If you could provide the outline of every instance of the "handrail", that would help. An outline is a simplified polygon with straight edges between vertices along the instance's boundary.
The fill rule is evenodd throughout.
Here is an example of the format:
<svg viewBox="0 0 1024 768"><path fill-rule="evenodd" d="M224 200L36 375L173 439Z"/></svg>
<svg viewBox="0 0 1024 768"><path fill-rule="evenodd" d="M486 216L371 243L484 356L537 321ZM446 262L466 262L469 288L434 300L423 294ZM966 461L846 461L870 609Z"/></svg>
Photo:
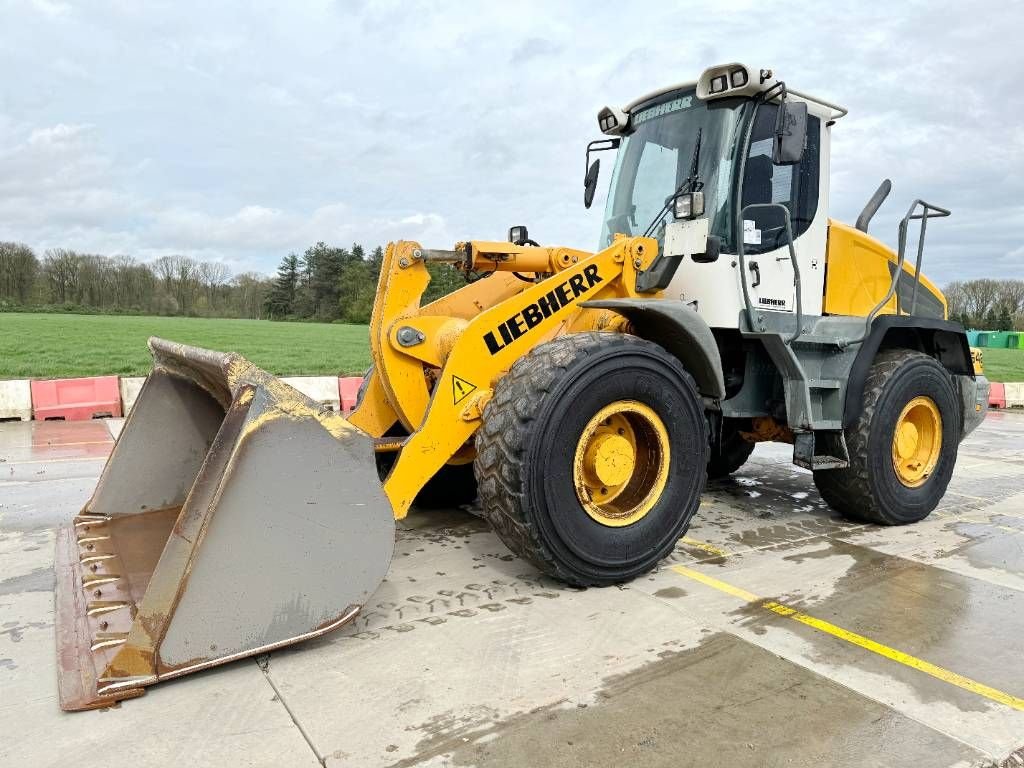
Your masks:
<svg viewBox="0 0 1024 768"><path fill-rule="evenodd" d="M737 247L738 261L741 272L741 284L747 317L751 330L755 330L759 327L754 321L753 311L747 283L745 253L743 245L743 221L747 212L754 209L765 209L778 208L783 212L788 248L791 262L794 272L794 283L796 295L796 329L793 335L785 342L791 345L803 332L802 322L803 318L801 282L801 275L792 232L790 211L786 206L780 203L753 203L742 207L738 217L738 229L739 235Z"/></svg>
<svg viewBox="0 0 1024 768"><path fill-rule="evenodd" d="M794 95L803 99L829 108L835 112L827 119L831 120L836 120L848 115L848 110L844 107L813 96L791 88L787 90L789 94Z"/></svg>
<svg viewBox="0 0 1024 768"><path fill-rule="evenodd" d="M906 254L907 230L909 221L920 219L921 223L914 277L915 281L910 311L911 316L916 308L917 292L920 280L927 219L951 216L951 211L916 198L899 224L898 255L895 273L889 289L885 296L871 311L866 318L864 337L856 341L862 341L868 334L875 318L896 293L903 272ZM900 300L897 295L896 315L901 313ZM922 214L915 213L919 205L922 209Z"/></svg>

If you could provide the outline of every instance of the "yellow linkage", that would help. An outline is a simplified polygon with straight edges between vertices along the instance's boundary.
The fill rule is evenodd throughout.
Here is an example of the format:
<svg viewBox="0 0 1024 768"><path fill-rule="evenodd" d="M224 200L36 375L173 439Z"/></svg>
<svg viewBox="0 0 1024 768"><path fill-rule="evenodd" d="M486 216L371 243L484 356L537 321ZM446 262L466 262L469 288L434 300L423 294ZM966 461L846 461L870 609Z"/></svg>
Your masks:
<svg viewBox="0 0 1024 768"><path fill-rule="evenodd" d="M562 333L601 329L622 329L622 318L609 312L580 308L582 302L598 298L636 297L636 274L647 268L658 254L654 239L618 237L610 247L594 255L562 248L530 248L498 243L473 242L459 246L469 250L475 270L496 272L422 308L418 304L430 278L417 243L405 241L389 244L384 258L369 332L374 369L361 403L348 421L374 437L380 437L397 421L410 433L384 485L396 518L402 519L424 484L459 453L479 427L483 408L492 395L494 385L513 363L536 346ZM510 271L539 271L550 276L537 283L521 282Z"/></svg>

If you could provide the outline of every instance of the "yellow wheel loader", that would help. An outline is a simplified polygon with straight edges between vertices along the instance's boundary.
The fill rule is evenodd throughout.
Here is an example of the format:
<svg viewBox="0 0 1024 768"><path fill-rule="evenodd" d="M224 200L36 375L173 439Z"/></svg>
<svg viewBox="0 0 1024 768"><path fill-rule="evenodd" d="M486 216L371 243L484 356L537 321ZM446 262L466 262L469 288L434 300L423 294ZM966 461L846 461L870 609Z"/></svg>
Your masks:
<svg viewBox="0 0 1024 768"><path fill-rule="evenodd" d="M950 212L918 199L901 219L896 252L866 233L891 184L885 180L852 227L828 218L830 132L845 109L789 88L769 70L731 64L707 69L696 82L663 89L597 115L604 138L588 145L583 203L593 201L601 163L591 153L617 150L599 251L539 246L518 226L506 242L466 241L447 251L399 241L386 249L370 326L372 360L357 408L347 420L318 406L240 357L151 340L155 364L88 505L59 538L58 641L62 705L67 709L96 707L139 694L152 683L319 635L349 622L383 579L392 553L395 523L415 504L459 503L478 496L480 510L509 548L547 574L577 586L617 584L649 571L672 550L695 514L708 476L725 476L743 464L759 440L788 442L830 506L852 519L890 525L919 522L937 506L951 477L959 443L985 416L989 384L974 368L963 327L947 320L946 300L921 273L926 224ZM465 287L423 306L429 264L446 264L466 275Z"/></svg>

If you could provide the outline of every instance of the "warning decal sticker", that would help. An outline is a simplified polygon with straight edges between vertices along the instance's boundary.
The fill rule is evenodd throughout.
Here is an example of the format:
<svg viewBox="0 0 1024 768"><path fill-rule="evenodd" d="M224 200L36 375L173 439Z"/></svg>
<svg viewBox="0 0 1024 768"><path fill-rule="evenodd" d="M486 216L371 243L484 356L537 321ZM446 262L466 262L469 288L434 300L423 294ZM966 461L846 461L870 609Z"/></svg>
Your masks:
<svg viewBox="0 0 1024 768"><path fill-rule="evenodd" d="M460 402L477 388L477 386L457 376L452 375L453 393L453 401L456 405Z"/></svg>

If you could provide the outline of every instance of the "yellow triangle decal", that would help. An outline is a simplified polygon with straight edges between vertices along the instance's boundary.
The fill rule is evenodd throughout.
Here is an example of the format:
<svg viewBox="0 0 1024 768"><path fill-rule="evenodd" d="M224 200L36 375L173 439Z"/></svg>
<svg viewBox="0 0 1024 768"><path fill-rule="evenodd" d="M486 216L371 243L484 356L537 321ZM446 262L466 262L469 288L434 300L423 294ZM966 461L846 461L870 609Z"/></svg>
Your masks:
<svg viewBox="0 0 1024 768"><path fill-rule="evenodd" d="M457 405L478 387L464 379L454 375L452 376L453 394L453 402Z"/></svg>

